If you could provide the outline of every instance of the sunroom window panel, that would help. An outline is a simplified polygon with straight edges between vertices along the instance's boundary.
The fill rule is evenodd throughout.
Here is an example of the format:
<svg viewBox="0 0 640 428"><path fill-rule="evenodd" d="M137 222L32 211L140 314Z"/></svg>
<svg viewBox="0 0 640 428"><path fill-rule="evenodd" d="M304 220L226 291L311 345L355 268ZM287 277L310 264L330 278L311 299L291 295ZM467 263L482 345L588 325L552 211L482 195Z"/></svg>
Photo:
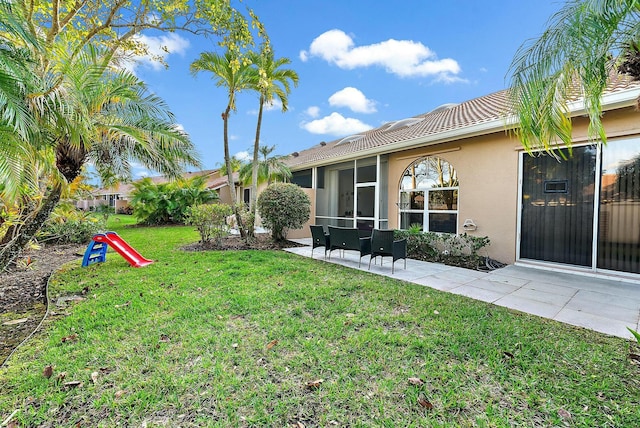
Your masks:
<svg viewBox="0 0 640 428"><path fill-rule="evenodd" d="M638 140L611 142L603 148L599 221L598 236L598 248L597 267L603 269L636 273L640 273L640 152Z"/></svg>

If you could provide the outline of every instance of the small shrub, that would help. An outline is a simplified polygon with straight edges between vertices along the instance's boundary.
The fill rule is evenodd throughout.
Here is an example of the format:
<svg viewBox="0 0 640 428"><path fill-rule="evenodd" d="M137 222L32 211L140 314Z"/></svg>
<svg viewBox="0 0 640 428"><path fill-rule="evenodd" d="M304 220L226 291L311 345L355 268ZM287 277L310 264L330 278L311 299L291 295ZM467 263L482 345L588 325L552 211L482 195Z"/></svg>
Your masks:
<svg viewBox="0 0 640 428"><path fill-rule="evenodd" d="M88 243L94 235L106 229L106 222L103 218L99 218L89 213L79 210L68 204L60 204L54 211L37 236L40 241L47 241L60 244L69 243L76 243L81 244Z"/></svg>
<svg viewBox="0 0 640 428"><path fill-rule="evenodd" d="M117 212L117 214L130 215L134 214L133 213L133 207L129 205L125 205L127 206L120 207Z"/></svg>
<svg viewBox="0 0 640 428"><path fill-rule="evenodd" d="M224 204L203 204L187 208L185 219L186 224L195 226L200 235L202 243L210 242L213 239L216 244L219 244L222 238L227 235L229 231L229 227L226 220L233 212L231 206Z"/></svg>
<svg viewBox="0 0 640 428"><path fill-rule="evenodd" d="M115 213L115 209L112 207L106 204L101 204L95 208L95 213L100 215L104 218L105 222L109 220L108 219L110 215Z"/></svg>
<svg viewBox="0 0 640 428"><path fill-rule="evenodd" d="M457 266L475 269L484 262L484 257L479 254L480 250L489 245L490 241L488 237L477 237L466 234L461 235L430 232L418 232L414 227L409 230L400 230L395 232L397 237L407 239L407 253L410 258L426 261L443 263L449 265Z"/></svg>
<svg viewBox="0 0 640 428"><path fill-rule="evenodd" d="M309 219L311 202L306 194L299 186L289 183L275 183L268 186L258 197L258 209L264 225L271 230L272 236L275 241L280 241L286 239L286 234L289 229L301 228Z"/></svg>

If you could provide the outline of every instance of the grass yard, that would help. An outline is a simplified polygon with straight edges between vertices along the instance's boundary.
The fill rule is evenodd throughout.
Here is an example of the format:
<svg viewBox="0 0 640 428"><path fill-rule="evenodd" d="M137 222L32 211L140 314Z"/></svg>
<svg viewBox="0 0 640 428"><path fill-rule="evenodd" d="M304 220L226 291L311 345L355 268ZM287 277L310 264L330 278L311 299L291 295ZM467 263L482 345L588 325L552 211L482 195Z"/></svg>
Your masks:
<svg viewBox="0 0 640 428"><path fill-rule="evenodd" d="M82 269L79 261L65 267L51 282L51 301L63 296L81 296L83 300L51 308L55 313L40 332L15 354L0 375L0 423L11 415L19 427L131 426L386 427L517 426L640 427L640 368L627 357L634 343L430 289L276 251L234 251L184 252L178 248L199 239L190 227L124 228L113 221L111 227L145 256L158 261L142 269L131 268L118 254L109 251L107 262ZM51 364L53 371L48 379L42 371Z"/></svg>

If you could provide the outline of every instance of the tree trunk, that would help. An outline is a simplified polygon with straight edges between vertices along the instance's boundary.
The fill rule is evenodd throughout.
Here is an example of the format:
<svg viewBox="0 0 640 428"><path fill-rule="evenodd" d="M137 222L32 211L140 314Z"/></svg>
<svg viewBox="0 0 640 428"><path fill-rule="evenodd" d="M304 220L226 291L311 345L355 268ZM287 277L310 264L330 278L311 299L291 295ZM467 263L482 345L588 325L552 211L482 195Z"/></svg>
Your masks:
<svg viewBox="0 0 640 428"><path fill-rule="evenodd" d="M5 270L20 254L23 249L31 240L47 220L59 201L63 190L63 184L57 183L52 189L39 207L32 207L24 216L24 222L11 230L4 237L0 246L0 272ZM69 184L80 174L86 156L86 152L83 146L75 146L70 144L68 138L64 138L56 145L56 166Z"/></svg>
<svg viewBox="0 0 640 428"><path fill-rule="evenodd" d="M251 218L251 223L249 226L249 232L253 237L254 235L257 213L257 189L259 161L258 160L261 125L264 101L264 96L261 94L258 116L254 146L252 164L252 175L250 207L251 213L250 220Z"/></svg>
<svg viewBox="0 0 640 428"><path fill-rule="evenodd" d="M9 242L0 248L0 271L4 271L20 254L23 249L36 234L59 202L62 191L62 185L56 185L51 191L42 204L37 210L21 227L18 234Z"/></svg>
<svg viewBox="0 0 640 428"><path fill-rule="evenodd" d="M231 163L231 158L229 150L228 137L228 120L231 108L229 104L222 116L223 120L224 136L224 154L226 167L227 171L228 183L230 190L231 201L235 215L237 226L241 237L244 239L246 235L240 213L235 190L235 185L233 177L233 173Z"/></svg>

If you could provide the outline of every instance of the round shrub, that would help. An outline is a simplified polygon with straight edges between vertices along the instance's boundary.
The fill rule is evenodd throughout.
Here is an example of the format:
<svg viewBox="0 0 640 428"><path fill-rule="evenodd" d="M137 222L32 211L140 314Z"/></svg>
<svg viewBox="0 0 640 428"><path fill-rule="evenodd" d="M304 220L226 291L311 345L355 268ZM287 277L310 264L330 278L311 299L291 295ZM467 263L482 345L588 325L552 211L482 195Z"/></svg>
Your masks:
<svg viewBox="0 0 640 428"><path fill-rule="evenodd" d="M194 225L200 234L202 243L207 243L213 239L216 244L220 244L222 238L229 234L229 228L226 221L227 217L233 213L231 206L224 204L217 203L215 204L205 204L193 206L187 209L185 220L186 224Z"/></svg>
<svg viewBox="0 0 640 428"><path fill-rule="evenodd" d="M309 219L310 215L310 199L300 187L294 184L286 183L275 183L268 186L258 197L258 209L264 225L271 230L272 236L275 241L280 241L286 239L286 234L289 229L301 228Z"/></svg>

